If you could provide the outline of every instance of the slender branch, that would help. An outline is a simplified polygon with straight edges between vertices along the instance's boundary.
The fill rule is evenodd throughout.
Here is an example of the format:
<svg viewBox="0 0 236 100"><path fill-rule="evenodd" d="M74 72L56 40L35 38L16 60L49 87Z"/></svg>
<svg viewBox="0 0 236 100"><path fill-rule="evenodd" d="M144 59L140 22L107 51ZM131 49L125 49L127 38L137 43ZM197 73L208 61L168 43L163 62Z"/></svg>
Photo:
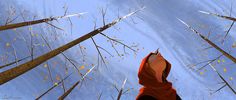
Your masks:
<svg viewBox="0 0 236 100"><path fill-rule="evenodd" d="M105 17L107 10L107 6L104 11L103 7L101 10L102 16L103 25L105 26L106 25L105 21Z"/></svg>
<svg viewBox="0 0 236 100"><path fill-rule="evenodd" d="M114 86L117 92L119 92L119 90L116 85L117 84L112 85Z"/></svg>
<svg viewBox="0 0 236 100"><path fill-rule="evenodd" d="M26 57L25 57L21 59L17 60L19 59L15 60L17 61L11 62L10 63L0 66L0 70L1 69L8 66L12 65L18 62L20 62L27 59L31 57L32 56L28 56Z"/></svg>
<svg viewBox="0 0 236 100"><path fill-rule="evenodd" d="M107 67L106 64L106 63L98 47L98 46L94 40L93 37L91 37L92 41L94 44L98 53L106 67Z"/></svg>
<svg viewBox="0 0 236 100"><path fill-rule="evenodd" d="M16 20L20 15L17 16L11 20L10 19L6 22L5 26L6 25Z"/></svg>
<svg viewBox="0 0 236 100"><path fill-rule="evenodd" d="M64 81L62 79L62 85L64 93L66 92L65 85L64 86Z"/></svg>
<svg viewBox="0 0 236 100"><path fill-rule="evenodd" d="M45 63L47 64L47 68L50 76L50 78L52 82L53 83L54 83L51 72L50 67L51 66L47 63L49 62Z"/></svg>
<svg viewBox="0 0 236 100"><path fill-rule="evenodd" d="M216 58L211 60L208 60L209 63L211 63L215 61L224 55L221 55ZM209 65L207 64L205 64L205 65L198 69L199 70L201 70L207 66Z"/></svg>
<svg viewBox="0 0 236 100"><path fill-rule="evenodd" d="M136 52L136 50L135 50L129 46L115 39L111 38L110 37L106 35L101 32L100 34L112 41L116 42L128 48L134 52Z"/></svg>
<svg viewBox="0 0 236 100"><path fill-rule="evenodd" d="M235 22L236 21L233 21L226 33L222 41L222 45L223 44L230 31L233 26Z"/></svg>
<svg viewBox="0 0 236 100"><path fill-rule="evenodd" d="M128 89L122 93L125 94L126 93L132 89L134 88L129 89L131 88Z"/></svg>
<svg viewBox="0 0 236 100"><path fill-rule="evenodd" d="M110 52L100 46L97 47L103 50L111 56L114 57Z"/></svg>
<svg viewBox="0 0 236 100"><path fill-rule="evenodd" d="M214 47L211 46L207 47L201 50L205 51L205 50L213 48Z"/></svg>
<svg viewBox="0 0 236 100"><path fill-rule="evenodd" d="M64 31L63 29L52 24L48 22L44 22L51 26L57 29Z"/></svg>
<svg viewBox="0 0 236 100"><path fill-rule="evenodd" d="M218 89L211 93L212 94L213 94L219 91L228 85L225 84Z"/></svg>

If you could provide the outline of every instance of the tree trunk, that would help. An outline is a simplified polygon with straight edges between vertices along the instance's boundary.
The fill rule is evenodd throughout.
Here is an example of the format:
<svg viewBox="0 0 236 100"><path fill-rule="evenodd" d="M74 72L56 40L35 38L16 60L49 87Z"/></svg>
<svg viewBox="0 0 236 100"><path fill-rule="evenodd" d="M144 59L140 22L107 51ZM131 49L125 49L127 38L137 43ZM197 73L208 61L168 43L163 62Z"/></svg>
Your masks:
<svg viewBox="0 0 236 100"><path fill-rule="evenodd" d="M83 14L83 13L79 14L75 14L64 16L53 17L42 19L31 21L18 23L12 24L1 26L0 27L0 31L11 29L18 28L20 27L29 26L37 24L51 21L56 20L63 18L66 18L76 16Z"/></svg>

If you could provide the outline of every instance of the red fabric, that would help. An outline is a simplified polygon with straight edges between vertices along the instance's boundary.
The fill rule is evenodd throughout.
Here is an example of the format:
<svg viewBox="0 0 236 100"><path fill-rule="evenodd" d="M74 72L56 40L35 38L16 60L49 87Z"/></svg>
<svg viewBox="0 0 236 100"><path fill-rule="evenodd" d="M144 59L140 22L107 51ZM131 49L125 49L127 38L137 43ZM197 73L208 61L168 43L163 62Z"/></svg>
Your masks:
<svg viewBox="0 0 236 100"><path fill-rule="evenodd" d="M175 89L172 88L172 83L171 83L167 81L163 83L163 82L158 81L155 74L154 74L152 69L151 69L147 63L148 57L152 54L151 52L148 56L143 59L139 69L138 75L139 79L139 83L144 86L140 89L140 91L136 99L138 100L138 98L144 95L148 95L153 97L157 99L158 100L176 100L176 93ZM171 68L171 64L160 55L158 59L165 60L166 62L166 74L165 81L169 73Z"/></svg>

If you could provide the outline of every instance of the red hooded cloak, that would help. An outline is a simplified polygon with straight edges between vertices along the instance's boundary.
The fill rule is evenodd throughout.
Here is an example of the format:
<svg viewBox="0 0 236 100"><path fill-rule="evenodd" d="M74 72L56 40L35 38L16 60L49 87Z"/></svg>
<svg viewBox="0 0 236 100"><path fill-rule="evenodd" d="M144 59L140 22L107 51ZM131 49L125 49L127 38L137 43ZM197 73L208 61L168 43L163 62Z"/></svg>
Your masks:
<svg viewBox="0 0 236 100"><path fill-rule="evenodd" d="M165 82L160 82L157 77L153 72L153 71L147 62L148 58L154 53L150 53L148 56L143 59L139 69L138 75L139 81L140 84L144 86L141 88L139 93L135 100L138 100L140 97L145 96L150 96L158 100L176 100L176 93L175 89L172 88L172 83L168 82L166 79L169 73L171 68L171 64L165 59L162 57L160 53L157 55L157 59L160 60L164 60L166 63L165 76L163 77ZM162 74L158 74L158 75L162 75L163 73ZM158 76L161 77L163 76Z"/></svg>

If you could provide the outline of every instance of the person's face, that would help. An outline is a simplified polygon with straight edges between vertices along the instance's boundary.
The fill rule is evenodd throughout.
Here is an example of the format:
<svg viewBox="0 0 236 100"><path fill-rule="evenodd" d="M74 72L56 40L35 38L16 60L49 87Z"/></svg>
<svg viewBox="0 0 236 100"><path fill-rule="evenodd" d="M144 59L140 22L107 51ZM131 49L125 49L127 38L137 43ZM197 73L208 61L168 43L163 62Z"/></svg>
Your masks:
<svg viewBox="0 0 236 100"><path fill-rule="evenodd" d="M155 75L158 81L161 82L162 82L162 77L164 69L165 71L166 66L166 62L164 58L159 54L153 54L149 57L148 61L149 65L151 68L155 73Z"/></svg>

